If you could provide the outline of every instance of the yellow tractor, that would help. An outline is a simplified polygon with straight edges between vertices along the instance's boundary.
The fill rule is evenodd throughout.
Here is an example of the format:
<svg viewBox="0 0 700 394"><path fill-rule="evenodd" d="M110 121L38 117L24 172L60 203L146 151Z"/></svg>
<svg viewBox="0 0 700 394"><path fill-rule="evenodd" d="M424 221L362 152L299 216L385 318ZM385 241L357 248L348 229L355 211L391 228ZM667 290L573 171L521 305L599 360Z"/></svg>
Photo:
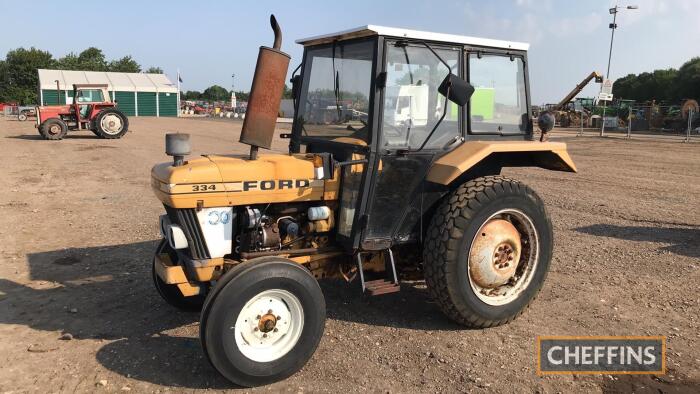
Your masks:
<svg viewBox="0 0 700 394"><path fill-rule="evenodd" d="M356 282L365 294L376 295L399 292L401 279L420 273L437 305L450 319L467 327L484 328L509 323L527 307L543 285L552 257L553 229L540 196L523 183L500 175L502 168L530 166L560 171L576 171L565 144L535 141L531 117L527 63L528 44L383 27L372 25L296 41L304 46L303 60L291 78L296 112L291 133L288 153L259 153L259 148L270 149L290 56L281 51L281 32L273 16L274 47L261 46L240 141L251 146L249 155L206 155L192 159L188 134L166 134L166 152L174 161L156 165L151 171L152 188L167 212L159 218L163 238L154 255L153 277L157 290L167 302L181 309L201 310L200 338L207 359L224 377L241 386L257 386L284 379L302 368L318 346L325 326L325 301L317 279L338 278ZM549 131L553 124L550 117L539 121L543 133Z"/></svg>

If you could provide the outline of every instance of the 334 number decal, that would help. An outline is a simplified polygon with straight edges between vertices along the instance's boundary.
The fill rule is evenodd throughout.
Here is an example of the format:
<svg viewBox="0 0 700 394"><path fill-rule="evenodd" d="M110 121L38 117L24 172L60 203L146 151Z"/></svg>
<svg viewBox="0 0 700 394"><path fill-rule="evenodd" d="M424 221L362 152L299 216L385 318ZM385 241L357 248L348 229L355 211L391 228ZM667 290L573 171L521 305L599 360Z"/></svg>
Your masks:
<svg viewBox="0 0 700 394"><path fill-rule="evenodd" d="M216 185L214 184L201 184L199 185L192 185L192 191L215 191L216 189Z"/></svg>

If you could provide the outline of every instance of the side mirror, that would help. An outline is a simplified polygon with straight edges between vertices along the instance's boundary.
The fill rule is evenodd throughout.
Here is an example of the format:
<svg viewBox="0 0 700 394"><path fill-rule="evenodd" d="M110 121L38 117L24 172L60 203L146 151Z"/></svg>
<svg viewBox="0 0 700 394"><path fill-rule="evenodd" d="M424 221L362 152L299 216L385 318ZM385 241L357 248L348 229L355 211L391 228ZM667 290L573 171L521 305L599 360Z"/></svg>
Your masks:
<svg viewBox="0 0 700 394"><path fill-rule="evenodd" d="M447 75L438 88L438 92L460 106L466 105L475 90L474 87L467 82L456 75L451 73Z"/></svg>
<svg viewBox="0 0 700 394"><path fill-rule="evenodd" d="M547 133L552 130L555 124L555 118L552 113L548 111L543 111L545 112L541 112L538 118L538 127L542 133Z"/></svg>
<svg viewBox="0 0 700 394"><path fill-rule="evenodd" d="M301 75L294 75L290 80L290 81L292 85L292 96L295 100L298 98L298 94L300 91L302 79L301 81Z"/></svg>

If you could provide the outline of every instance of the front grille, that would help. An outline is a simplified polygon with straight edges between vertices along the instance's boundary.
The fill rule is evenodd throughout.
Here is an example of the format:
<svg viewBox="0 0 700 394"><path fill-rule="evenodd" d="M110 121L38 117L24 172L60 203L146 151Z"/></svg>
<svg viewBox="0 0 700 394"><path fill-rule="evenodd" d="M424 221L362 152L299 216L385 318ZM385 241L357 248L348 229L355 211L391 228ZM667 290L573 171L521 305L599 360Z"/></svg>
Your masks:
<svg viewBox="0 0 700 394"><path fill-rule="evenodd" d="M176 209L166 205L165 208L168 216L172 223L179 225L182 229L188 242L191 258L196 260L201 259L209 259L210 257L206 243L196 215L195 209Z"/></svg>

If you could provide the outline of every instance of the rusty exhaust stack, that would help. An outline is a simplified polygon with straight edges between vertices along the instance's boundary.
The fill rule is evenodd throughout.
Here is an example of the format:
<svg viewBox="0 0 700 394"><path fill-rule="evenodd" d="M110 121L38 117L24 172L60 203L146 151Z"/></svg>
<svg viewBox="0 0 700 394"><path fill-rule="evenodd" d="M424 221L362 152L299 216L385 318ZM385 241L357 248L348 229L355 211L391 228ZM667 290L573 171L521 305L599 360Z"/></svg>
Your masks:
<svg viewBox="0 0 700 394"><path fill-rule="evenodd" d="M281 30L274 16L270 15L270 22L275 36L274 43L272 48L260 46L255 73L253 79L246 113L239 141L243 143L251 145L250 154L251 161L256 159L259 146L270 150L283 91L285 79L290 59L290 55L280 51L282 38Z"/></svg>

